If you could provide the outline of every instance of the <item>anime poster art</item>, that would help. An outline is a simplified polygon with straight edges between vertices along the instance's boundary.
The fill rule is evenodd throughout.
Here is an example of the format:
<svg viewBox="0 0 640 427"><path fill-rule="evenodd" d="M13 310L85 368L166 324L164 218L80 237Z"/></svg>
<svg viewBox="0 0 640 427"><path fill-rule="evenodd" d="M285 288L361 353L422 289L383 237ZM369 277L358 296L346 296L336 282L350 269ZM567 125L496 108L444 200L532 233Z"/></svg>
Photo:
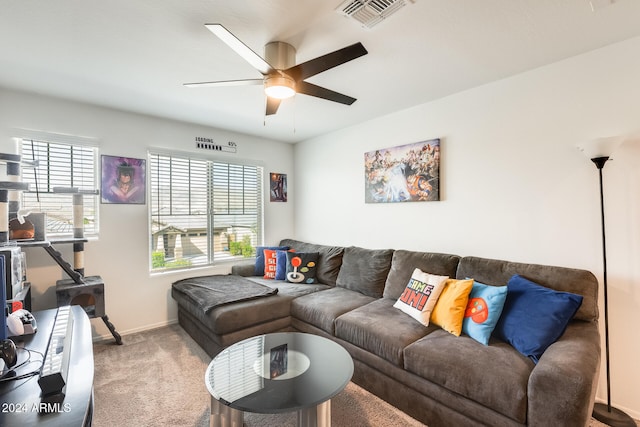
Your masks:
<svg viewBox="0 0 640 427"><path fill-rule="evenodd" d="M275 173L271 172L270 175L270 202L287 202L287 174Z"/></svg>
<svg viewBox="0 0 640 427"><path fill-rule="evenodd" d="M144 204L145 200L146 171L144 159L140 159L103 155L101 158L102 179L101 184L101 203Z"/></svg>
<svg viewBox="0 0 640 427"><path fill-rule="evenodd" d="M389 148L376 150L365 153L365 203L387 203L421 201L439 201L440 138Z"/></svg>

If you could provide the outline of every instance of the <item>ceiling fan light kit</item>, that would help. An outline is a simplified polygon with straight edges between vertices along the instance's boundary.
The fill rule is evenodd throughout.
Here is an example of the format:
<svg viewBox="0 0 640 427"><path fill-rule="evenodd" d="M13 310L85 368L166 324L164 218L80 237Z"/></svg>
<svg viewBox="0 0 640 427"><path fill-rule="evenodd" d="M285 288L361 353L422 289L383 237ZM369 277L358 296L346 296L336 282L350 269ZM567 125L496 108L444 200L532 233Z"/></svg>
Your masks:
<svg viewBox="0 0 640 427"><path fill-rule="evenodd" d="M350 106L356 99L346 95L321 87L305 81L306 79L355 59L368 53L361 43L357 43L297 65L295 65L295 48L287 43L277 41L269 43L265 46L265 60L257 54L223 26L219 24L206 24L204 26L263 75L263 79L253 79L209 82L191 83L185 83L186 87L221 86L229 86L263 84L267 99L265 115L271 115L277 112L281 100L292 97L297 93L315 97Z"/></svg>
<svg viewBox="0 0 640 427"><path fill-rule="evenodd" d="M293 97L296 93L295 86L295 81L291 78L285 75L278 76L271 76L265 78L265 92L267 96L272 97L278 99L285 99Z"/></svg>

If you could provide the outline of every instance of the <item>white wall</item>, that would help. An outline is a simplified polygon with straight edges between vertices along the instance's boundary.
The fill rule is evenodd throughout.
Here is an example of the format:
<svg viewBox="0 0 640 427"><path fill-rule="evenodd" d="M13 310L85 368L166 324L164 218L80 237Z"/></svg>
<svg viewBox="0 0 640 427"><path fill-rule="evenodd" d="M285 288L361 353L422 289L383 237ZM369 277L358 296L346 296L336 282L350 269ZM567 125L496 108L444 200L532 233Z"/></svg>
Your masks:
<svg viewBox="0 0 640 427"><path fill-rule="evenodd" d="M596 166L575 148L577 144L593 138L632 133L640 129L640 84L640 37L551 65L295 145L295 237L315 243L444 252L589 269L603 279L598 178ZM604 169L606 207L613 404L640 419L640 366L637 362L640 344L636 330L640 299L640 145L625 144ZM367 151L430 139L442 137L441 201L403 204L364 204L364 155ZM606 399L603 365L598 397Z"/></svg>
<svg viewBox="0 0 640 427"><path fill-rule="evenodd" d="M269 203L268 172L286 173L293 178L293 150L292 145L211 128L118 111L0 88L0 141L7 142L17 133L16 129L27 129L53 133L98 138L100 154L146 158L148 149L157 148L190 152L198 151L194 148L196 136L210 137L221 143L232 141L238 144L238 154L215 154L219 158L256 160L265 167L265 243L272 243L293 233L293 203ZM229 272L229 265L195 270L185 273L169 273L151 276L149 270L148 205L116 205L100 204L100 239L85 244L85 272L87 276L100 275L105 283L106 312L120 334L124 334L170 323L177 319L176 305L170 295L170 285L174 281L187 276ZM56 307L55 281L67 277L42 248L25 249L27 254L28 278L32 283L32 301L34 310ZM92 320L95 336L111 337L110 333L100 319ZM58 245L66 260L73 264L72 245ZM215 155L199 150L202 155Z"/></svg>

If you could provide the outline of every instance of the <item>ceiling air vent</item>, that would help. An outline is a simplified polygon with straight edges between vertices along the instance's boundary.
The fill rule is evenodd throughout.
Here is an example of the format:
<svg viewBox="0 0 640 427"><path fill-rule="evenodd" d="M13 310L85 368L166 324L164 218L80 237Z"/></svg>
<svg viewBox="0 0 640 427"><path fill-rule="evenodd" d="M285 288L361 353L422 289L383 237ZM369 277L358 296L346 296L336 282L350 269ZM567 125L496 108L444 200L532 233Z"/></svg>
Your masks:
<svg viewBox="0 0 640 427"><path fill-rule="evenodd" d="M336 9L338 13L350 18L354 19L362 24L365 28L371 28L381 22L386 18L397 11L405 5L405 0L347 0Z"/></svg>

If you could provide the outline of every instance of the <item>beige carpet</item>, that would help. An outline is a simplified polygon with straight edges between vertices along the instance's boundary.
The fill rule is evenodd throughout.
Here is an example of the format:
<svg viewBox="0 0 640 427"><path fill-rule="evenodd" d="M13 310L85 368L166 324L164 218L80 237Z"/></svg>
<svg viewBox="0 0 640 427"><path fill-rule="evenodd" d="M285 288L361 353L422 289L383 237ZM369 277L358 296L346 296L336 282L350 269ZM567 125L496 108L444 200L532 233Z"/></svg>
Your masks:
<svg viewBox="0 0 640 427"><path fill-rule="evenodd" d="M115 345L112 340L94 344L95 373L94 384L95 402L93 426L98 427L111 427L115 425L146 426L209 426L209 414L210 396L204 384L204 375L211 358L176 324L123 337L123 346ZM343 392L332 399L332 423L337 427L425 426L354 384L350 383ZM246 427L294 427L297 421L295 414L266 415L262 414L245 414Z"/></svg>
<svg viewBox="0 0 640 427"><path fill-rule="evenodd" d="M204 374L210 358L177 324L122 337L124 344L118 347L112 340L94 344L95 374L94 382L95 403L93 426L98 427L111 427L116 425L143 426L189 426L204 427L209 425L209 409L210 397L204 384ZM343 392L332 399L332 423L334 427L375 427L396 426L419 427L424 425L350 382ZM266 415L257 414L245 414L246 427L295 427L297 417L293 414ZM605 425L592 419L591 427L601 427Z"/></svg>

